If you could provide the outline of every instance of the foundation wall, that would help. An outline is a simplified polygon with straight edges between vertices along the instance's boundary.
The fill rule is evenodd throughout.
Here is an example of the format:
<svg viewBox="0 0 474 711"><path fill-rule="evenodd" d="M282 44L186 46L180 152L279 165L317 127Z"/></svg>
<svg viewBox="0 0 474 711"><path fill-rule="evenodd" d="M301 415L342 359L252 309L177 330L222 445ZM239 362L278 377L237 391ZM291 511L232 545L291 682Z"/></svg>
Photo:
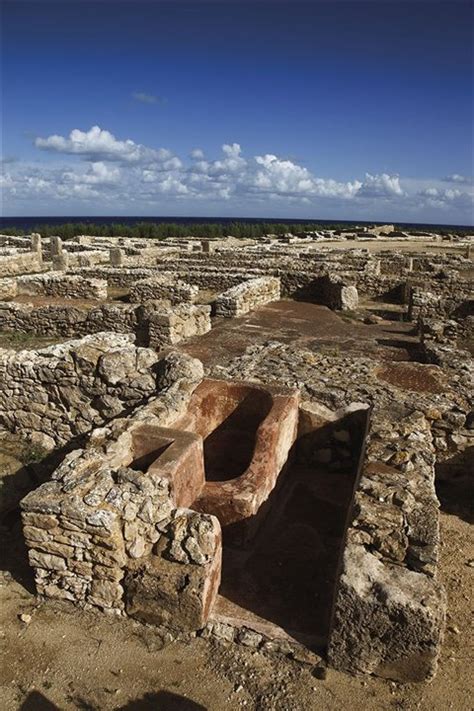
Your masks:
<svg viewBox="0 0 474 711"><path fill-rule="evenodd" d="M18 351L0 350L0 428L13 433L19 433L49 450L63 445L129 408L139 405L154 392L156 385L156 370L159 357L154 351L133 346L133 336L110 333L103 333L40 350Z"/></svg>
<svg viewBox="0 0 474 711"><path fill-rule="evenodd" d="M95 308L87 309L71 306L52 305L40 307L36 307L31 304L20 304L13 302L0 303L0 332L31 333L44 336L76 338L105 331L117 333L134 333L138 344L158 348L175 344L186 338L205 333L211 329L210 307L202 305L182 304L173 308L162 302L149 302L145 305L129 304L103 304Z"/></svg>
<svg viewBox="0 0 474 711"><path fill-rule="evenodd" d="M130 293L130 300L135 303L143 303L149 300L162 299L168 299L172 304L191 303L195 301L198 295L198 287L184 282L179 279L176 274L170 273L163 273L152 278L137 281L131 286Z"/></svg>
<svg viewBox="0 0 474 711"><path fill-rule="evenodd" d="M401 681L424 681L435 674L445 623L446 600L443 586L435 580L440 540L439 536L438 503L434 487L434 452L429 424L421 414L414 413L391 425L400 438L405 437L405 450L391 453L390 443L378 436L376 423L370 434L362 473L355 492L335 595L328 658L332 667L354 673L369 673Z"/></svg>
<svg viewBox="0 0 474 711"><path fill-rule="evenodd" d="M279 279L271 277L263 277L261 278L248 281L225 292L218 297L216 301L216 316L237 317L246 313L261 305L280 299L280 283Z"/></svg>
<svg viewBox="0 0 474 711"><path fill-rule="evenodd" d="M33 295L62 296L67 298L88 299L107 299L107 284L105 280L94 279L68 275L62 273L50 272L44 275L26 276L17 277L17 293L21 295Z"/></svg>
<svg viewBox="0 0 474 711"><path fill-rule="evenodd" d="M45 336L72 337L76 338L103 331L122 333L137 333L140 321L139 307L135 305L121 304L105 304L88 310L72 306L64 306L52 305L40 307L35 307L31 304L19 304L14 302L0 303L0 330L5 332L28 333Z"/></svg>
<svg viewBox="0 0 474 711"><path fill-rule="evenodd" d="M0 256L0 277L9 277L27 273L41 272L43 269L41 254L37 252L26 252L10 256Z"/></svg>

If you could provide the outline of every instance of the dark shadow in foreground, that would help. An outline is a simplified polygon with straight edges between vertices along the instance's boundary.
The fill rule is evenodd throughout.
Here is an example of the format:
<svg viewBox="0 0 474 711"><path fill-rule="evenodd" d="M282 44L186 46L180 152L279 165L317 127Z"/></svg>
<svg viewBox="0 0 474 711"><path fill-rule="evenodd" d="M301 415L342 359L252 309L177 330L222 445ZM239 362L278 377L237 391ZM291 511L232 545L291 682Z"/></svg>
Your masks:
<svg viewBox="0 0 474 711"><path fill-rule="evenodd" d="M206 707L182 696L171 692L163 690L155 693L146 693L142 698L130 701L123 706L117 708L117 711L207 711ZM50 701L41 693L35 690L29 693L27 697L19 707L17 711L62 711L60 707ZM74 700L78 708L85 709L89 711L95 711L93 706L82 700Z"/></svg>
<svg viewBox="0 0 474 711"><path fill-rule="evenodd" d="M147 693L141 699L137 699L129 702L125 705L120 707L117 711L207 711L206 707L182 696L168 691L161 691L154 693Z"/></svg>
<svg viewBox="0 0 474 711"><path fill-rule="evenodd" d="M18 711L61 711L60 707L50 701L41 693L37 691L31 691L18 709Z"/></svg>
<svg viewBox="0 0 474 711"><path fill-rule="evenodd" d="M469 523L474 523L474 473L473 469L474 455L474 447L469 447L445 461L436 463L436 492L440 502L441 510L449 514L455 515Z"/></svg>

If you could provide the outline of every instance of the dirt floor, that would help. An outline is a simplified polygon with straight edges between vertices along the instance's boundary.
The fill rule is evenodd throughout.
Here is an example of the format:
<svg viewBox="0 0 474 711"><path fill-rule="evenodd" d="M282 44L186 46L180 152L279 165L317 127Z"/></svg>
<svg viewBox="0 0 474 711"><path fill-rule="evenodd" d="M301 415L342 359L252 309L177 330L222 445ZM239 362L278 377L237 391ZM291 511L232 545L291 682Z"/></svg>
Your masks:
<svg viewBox="0 0 474 711"><path fill-rule="evenodd" d="M0 616L2 648L0 670L0 708L4 711L67 711L75 709L94 711L220 711L246 708L250 711L310 711L350 709L354 711L379 711L383 709L433 711L472 711L474 700L472 689L473 650L471 645L473 604L470 597L474 572L474 539L471 514L467 511L467 498L444 484L441 496L443 511L441 518L443 541L439 574L447 588L449 599L448 625L438 673L432 683L401 685L369 677L356 678L324 668L321 663L304 665L288 659L274 658L234 645L226 647L196 637L188 644L175 642L165 646L156 630L132 621L79 610L50 601L38 603L33 595L31 575L22 549L17 516L10 519L1 532L3 542L0 581Z"/></svg>
<svg viewBox="0 0 474 711"><path fill-rule="evenodd" d="M214 318L212 330L204 335L188 339L180 347L189 354L200 359L207 365L215 365L244 353L248 346L272 340L293 344L297 349L317 350L326 349L329 355L348 353L355 355L365 355L382 360L416 360L420 340L413 332L413 324L401 320L399 311L393 313L382 304L366 304L366 314L383 313L387 318L378 317L377 323L367 324L351 312L336 313L328 308L317 304L287 300L280 300L260 307L242 318Z"/></svg>
<svg viewBox="0 0 474 711"><path fill-rule="evenodd" d="M461 245L445 240L434 241L431 239L424 239L420 238L408 240L402 240L394 238L376 239L372 238L366 239L360 238L356 240L326 240L319 244L326 245L331 249L351 250L356 249L365 249L371 252L378 252L387 251L394 252L398 251L407 252L429 254L459 254L464 255L466 252L466 245Z"/></svg>
<svg viewBox="0 0 474 711"><path fill-rule="evenodd" d="M66 603L36 601L31 571L27 563L17 511L10 514L0 528L1 552L0 569L0 711L67 711L76 709L94 711L217 711L243 709L251 711L378 711L389 709L404 711L473 711L472 670L474 665L472 584L474 575L474 518L467 505L472 501L467 479L440 483L442 544L439 574L449 596L447 631L437 676L431 683L402 685L369 677L356 678L324 668L324 661L313 658L307 664L262 654L236 645L218 645L201 638L167 644L155 629L133 621L75 609ZM182 348L210 364L243 352L248 344L272 339L296 343L297 347L330 349L363 354L375 354L378 359L416 360L417 339L411 332L411 324L389 319L366 325L348 315L340 316L319 305L282 301L267 306L242 319L221 319L210 334L188 341ZM6 442L0 449L0 457L13 473L23 463ZM391 369L384 378L401 377ZM412 372L403 371L405 377L412 378ZM35 453L26 452L29 460Z"/></svg>

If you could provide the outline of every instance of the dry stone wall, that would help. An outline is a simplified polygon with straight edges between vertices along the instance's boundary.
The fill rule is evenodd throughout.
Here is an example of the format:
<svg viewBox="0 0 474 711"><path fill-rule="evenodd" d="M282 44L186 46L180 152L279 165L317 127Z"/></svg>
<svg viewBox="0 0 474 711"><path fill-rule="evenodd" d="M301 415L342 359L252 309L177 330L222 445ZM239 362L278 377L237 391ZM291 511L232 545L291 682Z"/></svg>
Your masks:
<svg viewBox="0 0 474 711"><path fill-rule="evenodd" d="M223 317L237 317L247 313L258 306L280 299L280 283L279 279L272 277L262 277L262 278L251 280L230 289L219 296L216 301L216 315Z"/></svg>
<svg viewBox="0 0 474 711"><path fill-rule="evenodd" d="M134 454L134 435L141 427L166 426L184 412L193 390L202 378L202 364L188 357L172 353L159 363L155 378L158 395L136 411L133 420L117 419L94 432L86 449L75 450L66 456L51 480L26 496L22 502L24 532L39 595L70 600L78 604L123 613L127 601L128 613L141 619L147 592L153 585L153 561L149 561L152 549L168 562L167 574L177 581L185 574L202 581L198 569L220 556L220 526L212 517L177 508L167 477L130 467ZM127 580L123 580L130 569L134 574Z"/></svg>
<svg viewBox="0 0 474 711"><path fill-rule="evenodd" d="M127 409L138 405L154 393L156 385L156 369L160 357L150 349L136 347L133 343L133 336L103 333L39 350L15 351L0 349L0 428L9 432L21 434L49 449L60 447Z"/></svg>
<svg viewBox="0 0 474 711"><path fill-rule="evenodd" d="M22 274L29 273L39 272L43 270L43 265L41 255L39 252L23 252L9 256L0 256L0 277L10 277Z"/></svg>
<svg viewBox="0 0 474 711"><path fill-rule="evenodd" d="M31 304L23 304L12 302L0 303L0 330L5 332L24 333L46 336L72 337L76 338L103 331L123 333L137 333L140 322L140 306L126 304L103 304L95 308L87 309L70 306L51 305L36 307Z"/></svg>
<svg viewBox="0 0 474 711"><path fill-rule="evenodd" d="M150 311L150 305L146 304L149 320L149 345L158 349L170 344L175 344L185 338L193 336L202 335L211 329L211 307L203 305L182 304L171 308L159 308L155 311Z"/></svg>
<svg viewBox="0 0 474 711"><path fill-rule="evenodd" d="M31 276L21 276L17 278L17 293L23 295L35 295L58 296L69 298L82 299L107 299L107 282L104 280L67 275L61 272L50 272L46 274Z"/></svg>
<svg viewBox="0 0 474 711"><path fill-rule="evenodd" d="M143 303L150 300L163 299L168 299L172 304L191 303L195 301L198 295L198 287L184 282L177 278L176 274L170 273L160 273L162 274L147 279L136 281L132 286L130 290L130 300L135 303Z"/></svg>

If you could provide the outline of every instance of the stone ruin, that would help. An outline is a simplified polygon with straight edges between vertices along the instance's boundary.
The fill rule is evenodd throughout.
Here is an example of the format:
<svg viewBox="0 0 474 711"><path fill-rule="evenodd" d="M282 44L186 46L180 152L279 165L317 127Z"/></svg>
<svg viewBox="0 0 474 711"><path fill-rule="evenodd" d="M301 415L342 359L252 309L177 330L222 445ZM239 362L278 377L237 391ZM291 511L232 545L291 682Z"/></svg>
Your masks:
<svg viewBox="0 0 474 711"><path fill-rule="evenodd" d="M469 260L460 254L410 256L380 251L320 249L321 235L275 239L241 245L195 241L157 246L143 241L85 237L43 248L38 234L30 238L4 238L9 254L0 257L0 332L52 336L60 342L42 349L0 349L0 436L21 436L42 451L35 488L25 481L8 505L10 511L21 501L23 530L38 595L155 625L172 638L197 634L248 646L266 653L302 656L307 649L322 652L331 666L352 673L369 673L400 681L422 681L434 675L445 625L446 595L436 575L440 540L435 478L436 464L470 448L472 441L472 359L467 351L450 349L451 338L467 343L472 333L472 291ZM415 333L418 362L374 359L370 354L332 353L309 338L307 349L278 339L255 341L216 365L202 344L217 348L235 320L238 332L258 327L250 319L263 308L275 319L275 305L301 302L350 316L365 304L392 307ZM370 313L363 322L376 329L381 317Z"/></svg>

